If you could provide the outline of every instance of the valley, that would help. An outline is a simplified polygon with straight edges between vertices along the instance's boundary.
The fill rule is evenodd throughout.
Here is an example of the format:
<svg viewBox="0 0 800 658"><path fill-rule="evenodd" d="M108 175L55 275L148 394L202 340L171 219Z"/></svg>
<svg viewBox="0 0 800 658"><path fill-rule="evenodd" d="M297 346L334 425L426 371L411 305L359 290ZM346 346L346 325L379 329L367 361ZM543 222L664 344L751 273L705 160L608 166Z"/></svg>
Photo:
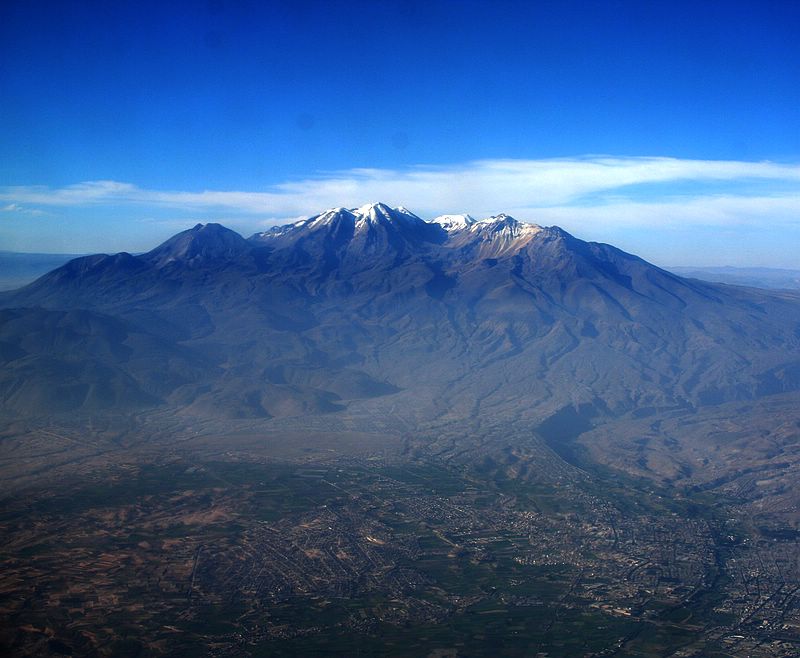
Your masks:
<svg viewBox="0 0 800 658"><path fill-rule="evenodd" d="M2 504L2 614L9 622L0 638L19 654L166 655L189 648L208 655L287 655L333 653L355 639L363 654L426 656L438 651L480 656L501 645L505 655L675 656L787 656L800 648L800 544L788 508L758 509L727 481L694 479L665 483L614 467L567 461L548 448L545 436L528 442L529 454L512 456L520 442L509 434L480 461L436 455L405 440L341 434L281 436L250 422L222 437L213 423L158 427L164 416L134 418L126 431L97 421L94 432L81 434L79 425L30 429L2 436L4 498ZM17 463L40 464L45 444L49 468L18 473Z"/></svg>

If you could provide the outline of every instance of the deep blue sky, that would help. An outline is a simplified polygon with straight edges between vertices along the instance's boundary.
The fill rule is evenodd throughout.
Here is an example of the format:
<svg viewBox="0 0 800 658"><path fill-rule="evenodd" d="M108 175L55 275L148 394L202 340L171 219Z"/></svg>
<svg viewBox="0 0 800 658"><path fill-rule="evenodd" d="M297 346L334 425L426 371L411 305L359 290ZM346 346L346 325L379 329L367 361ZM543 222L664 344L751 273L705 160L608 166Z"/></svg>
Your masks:
<svg viewBox="0 0 800 658"><path fill-rule="evenodd" d="M274 185L354 168L401 169L418 165L448 165L486 159L535 159L603 154L713 160L800 162L800 2L505 1L422 1L323 2L294 0L263 2L92 2L5 0L0 4L0 186L71 186L85 181L114 180L153 190L267 190ZM414 198L403 201L414 210Z"/></svg>

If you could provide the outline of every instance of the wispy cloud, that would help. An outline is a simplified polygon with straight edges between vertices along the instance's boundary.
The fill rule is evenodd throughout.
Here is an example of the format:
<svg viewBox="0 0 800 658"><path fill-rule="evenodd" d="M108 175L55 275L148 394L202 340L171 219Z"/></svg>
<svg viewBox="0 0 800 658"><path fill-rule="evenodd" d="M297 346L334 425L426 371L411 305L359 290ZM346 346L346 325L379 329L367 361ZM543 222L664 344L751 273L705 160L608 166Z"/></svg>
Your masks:
<svg viewBox="0 0 800 658"><path fill-rule="evenodd" d="M590 206L575 207L561 206L535 209L537 223L543 224L570 225L574 230L595 228L599 226L611 226L620 228L644 226L655 229L681 229L693 226L715 227L760 226L772 229L788 228L792 226L800 228L800 193L793 196L713 196L693 198L679 198L669 201L642 202L622 200ZM521 217L532 212L529 208L510 209L509 214Z"/></svg>
<svg viewBox="0 0 800 658"><path fill-rule="evenodd" d="M0 209L0 212L7 213L12 213L32 215L45 215L44 211L37 209L27 208L16 203L10 203Z"/></svg>
<svg viewBox="0 0 800 658"><path fill-rule="evenodd" d="M0 202L7 202L4 212L26 207L125 206L179 209L188 212L218 213L220 217L251 217L254 222L269 223L310 215L332 206L355 206L378 199L394 205L405 204L422 216L461 211L480 216L506 210L520 218L541 223L603 223L616 225L729 224L764 221L800 223L800 165L765 162L692 160L671 158L590 156L575 158L531 160L483 160L448 166L419 166L402 169L356 169L328 172L300 180L285 182L259 191L172 191L145 189L129 183L113 181L90 181L59 188L32 186L0 188ZM681 184L692 183L691 193L678 193ZM728 186L724 194L714 188L722 183ZM651 186L643 194L636 186Z"/></svg>

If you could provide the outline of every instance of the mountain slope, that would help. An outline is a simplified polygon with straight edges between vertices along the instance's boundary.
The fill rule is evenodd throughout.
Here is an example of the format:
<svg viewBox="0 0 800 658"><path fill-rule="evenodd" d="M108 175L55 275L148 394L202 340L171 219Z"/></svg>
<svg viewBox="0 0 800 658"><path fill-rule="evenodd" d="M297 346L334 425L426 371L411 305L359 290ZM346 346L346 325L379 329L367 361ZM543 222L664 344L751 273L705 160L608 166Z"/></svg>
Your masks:
<svg viewBox="0 0 800 658"><path fill-rule="evenodd" d="M0 251L0 291L14 290L33 281L37 278L73 259L76 255L58 254L46 254Z"/></svg>
<svg viewBox="0 0 800 658"><path fill-rule="evenodd" d="M168 395L177 388L200 379L211 365L199 354L135 327L126 321L86 310L56 311L35 308L0 310L0 358L3 364L0 374L0 396L5 412L24 416L67 411L130 410L164 404Z"/></svg>
<svg viewBox="0 0 800 658"><path fill-rule="evenodd" d="M198 224L191 229L179 233L143 256L144 260L158 268L163 268L172 265L183 268L189 267L218 266L228 262L246 259L250 251L250 246L240 235L218 224Z"/></svg>

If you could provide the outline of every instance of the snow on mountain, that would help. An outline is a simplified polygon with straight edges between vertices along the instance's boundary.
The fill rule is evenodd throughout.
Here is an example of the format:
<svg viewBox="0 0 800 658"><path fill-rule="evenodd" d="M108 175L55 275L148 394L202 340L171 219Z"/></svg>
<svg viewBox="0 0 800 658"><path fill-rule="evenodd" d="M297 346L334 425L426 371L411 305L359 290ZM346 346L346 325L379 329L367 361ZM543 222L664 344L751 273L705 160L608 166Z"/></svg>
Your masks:
<svg viewBox="0 0 800 658"><path fill-rule="evenodd" d="M541 227L535 224L521 222L504 213L478 220L468 214L446 214L431 219L430 223L439 225L450 233L467 229L474 233L484 233L488 230L494 233L500 232L515 238L534 234L540 231Z"/></svg>
<svg viewBox="0 0 800 658"><path fill-rule="evenodd" d="M476 222L467 228L474 233L483 234L488 234L494 237L502 236L501 237L514 240L522 238L531 237L541 231L542 227L538 225L519 221L503 212L501 214L489 217Z"/></svg>
<svg viewBox="0 0 800 658"><path fill-rule="evenodd" d="M543 228L537 225L521 222L504 213L478 220L468 214L445 214L426 222L403 206L393 208L381 202L366 204L356 208L335 207L311 217L257 234L250 238L251 242L269 242L275 245L315 234L319 231L327 232L334 231L341 236L347 233L355 248L361 241L361 235L373 245L377 238L376 231L397 236L389 241L396 241L401 235L403 240L435 242L466 251L471 255L481 258L497 257L515 253L529 242Z"/></svg>
<svg viewBox="0 0 800 658"><path fill-rule="evenodd" d="M314 231L321 228L344 222L352 225L355 235L372 226L387 226L399 224L410 226L416 226L425 224L419 217L403 206L392 208L383 203L378 202L363 205L357 208L336 207L328 209L317 215L299 220L290 224L273 227L266 231L255 234L250 239L255 242L261 242L293 234L299 231Z"/></svg>
<svg viewBox="0 0 800 658"><path fill-rule="evenodd" d="M442 226L448 233L464 229L475 223L476 221L473 217L467 214L448 214L446 215L442 215L430 220L430 223Z"/></svg>
<svg viewBox="0 0 800 658"><path fill-rule="evenodd" d="M414 218L419 219L419 217L404 206L400 206L393 208L394 211L401 214Z"/></svg>
<svg viewBox="0 0 800 658"><path fill-rule="evenodd" d="M445 215L433 219L430 223L437 224L448 232L448 244L453 247L463 249L480 258L498 257L516 252L528 243L542 228L538 225L520 222L504 213L477 220L467 214Z"/></svg>
<svg viewBox="0 0 800 658"><path fill-rule="evenodd" d="M356 232L364 229L370 225L390 224L396 221L400 221L404 222L409 219L408 215L395 211L384 203L371 203L360 207L351 211L354 215L356 219Z"/></svg>

